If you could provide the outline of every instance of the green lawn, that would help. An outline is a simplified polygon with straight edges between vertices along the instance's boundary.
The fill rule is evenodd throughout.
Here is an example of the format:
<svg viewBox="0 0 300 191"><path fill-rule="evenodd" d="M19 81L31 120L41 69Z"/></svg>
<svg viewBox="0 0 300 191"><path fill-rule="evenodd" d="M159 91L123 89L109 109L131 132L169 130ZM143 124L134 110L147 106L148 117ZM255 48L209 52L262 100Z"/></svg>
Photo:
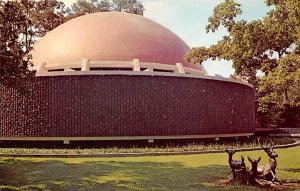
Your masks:
<svg viewBox="0 0 300 191"><path fill-rule="evenodd" d="M210 154L192 155L170 156L136 157L112 158L83 158L67 159L59 158L55 159L51 158L0 158L0 190L82 190L86 191L91 190L193 190L245 190L244 186L220 186L215 183L220 178L226 178L230 170L227 164L227 154L223 154ZM279 155L278 162L278 169L277 174L280 179L287 179L300 180L300 147L285 149L276 149ZM239 158L241 154L255 158L262 156L261 164L267 164L267 155L262 151L236 153L234 158ZM258 189L250 186L249 190L256 190ZM249 166L248 160L246 165Z"/></svg>

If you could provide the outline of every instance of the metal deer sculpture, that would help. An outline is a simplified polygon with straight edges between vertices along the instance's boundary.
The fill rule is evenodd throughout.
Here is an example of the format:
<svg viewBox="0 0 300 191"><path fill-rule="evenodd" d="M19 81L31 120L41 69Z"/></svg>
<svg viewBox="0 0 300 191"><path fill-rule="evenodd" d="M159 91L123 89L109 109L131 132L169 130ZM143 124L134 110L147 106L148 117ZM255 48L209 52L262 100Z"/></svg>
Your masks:
<svg viewBox="0 0 300 191"><path fill-rule="evenodd" d="M228 162L231 169L232 174L233 178L233 180L234 182L237 176L237 173L241 174L241 176L245 176L242 174L246 174L246 166L244 162L244 158L245 157L241 156L241 160L233 160L233 156L236 151L234 150L230 150L226 149L227 154L228 152L229 157ZM242 177L241 179L243 179Z"/></svg>
<svg viewBox="0 0 300 191"><path fill-rule="evenodd" d="M270 146L268 142L267 141L266 146L263 146L260 142L260 138L257 138L259 144L267 154L269 158L269 164L268 164L264 166L258 166L257 170L258 176L258 178L263 179L269 181L275 182L275 181L280 183L280 182L276 177L276 171L277 163L276 159L278 156L273 149L274 149L274 144L272 140Z"/></svg>
<svg viewBox="0 0 300 191"><path fill-rule="evenodd" d="M258 160L251 159L248 155L248 159L250 163L251 161L251 166L252 166L250 170L248 171L247 176L247 185L255 185L256 181L255 179L256 179L258 174L257 169L259 161L260 163L261 157L258 158Z"/></svg>

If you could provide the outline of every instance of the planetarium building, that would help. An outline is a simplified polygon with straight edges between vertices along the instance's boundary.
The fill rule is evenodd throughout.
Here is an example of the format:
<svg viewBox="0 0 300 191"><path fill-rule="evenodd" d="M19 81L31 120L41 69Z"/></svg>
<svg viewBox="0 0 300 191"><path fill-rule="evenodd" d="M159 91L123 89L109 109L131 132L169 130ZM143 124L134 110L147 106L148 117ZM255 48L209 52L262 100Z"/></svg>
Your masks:
<svg viewBox="0 0 300 191"><path fill-rule="evenodd" d="M35 45L33 53L33 68L37 71L34 79L26 83L26 94L10 87L0 86L0 140L60 140L64 141L83 140L107 140L168 139L204 138L249 136L253 134L255 124L254 101L254 91L251 85L241 81L207 75L206 70L200 65L192 65L183 60L184 55L189 51L189 47L177 36L172 32L164 27L144 17L132 14L111 12L90 14L76 18L65 23L50 32Z"/></svg>

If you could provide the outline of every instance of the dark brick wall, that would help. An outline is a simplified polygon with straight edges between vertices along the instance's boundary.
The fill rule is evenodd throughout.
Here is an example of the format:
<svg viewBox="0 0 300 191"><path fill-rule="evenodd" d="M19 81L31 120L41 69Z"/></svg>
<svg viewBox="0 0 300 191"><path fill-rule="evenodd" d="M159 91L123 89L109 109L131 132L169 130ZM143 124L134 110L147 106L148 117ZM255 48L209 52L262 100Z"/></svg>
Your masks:
<svg viewBox="0 0 300 191"><path fill-rule="evenodd" d="M254 103L254 90L246 85L235 83L213 80L178 77L156 76L96 75L81 75L79 76L57 76L37 77L34 81L27 84L27 92L22 94L18 91L7 87L0 87L0 137L34 137L41 136L45 137L100 136L140 136L181 135L227 134L246 133L253 133L255 124Z"/></svg>

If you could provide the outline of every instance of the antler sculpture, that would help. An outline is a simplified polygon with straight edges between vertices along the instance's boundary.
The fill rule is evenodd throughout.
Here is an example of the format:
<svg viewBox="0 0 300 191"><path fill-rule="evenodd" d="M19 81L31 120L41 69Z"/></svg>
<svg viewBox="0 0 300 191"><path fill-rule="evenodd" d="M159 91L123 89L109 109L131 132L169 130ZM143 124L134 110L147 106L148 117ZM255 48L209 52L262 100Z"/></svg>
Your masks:
<svg viewBox="0 0 300 191"><path fill-rule="evenodd" d="M277 162L276 159L278 156L273 149L274 149L274 143L271 139L270 143L271 142L270 146L268 142L267 141L266 146L263 146L260 142L260 138L258 137L257 139L258 143L263 149L267 154L269 158L269 164L268 164L264 166L258 166L257 170L258 176L259 178L270 181L275 182L275 181L280 182L276 177L276 173L275 171L277 166Z"/></svg>

